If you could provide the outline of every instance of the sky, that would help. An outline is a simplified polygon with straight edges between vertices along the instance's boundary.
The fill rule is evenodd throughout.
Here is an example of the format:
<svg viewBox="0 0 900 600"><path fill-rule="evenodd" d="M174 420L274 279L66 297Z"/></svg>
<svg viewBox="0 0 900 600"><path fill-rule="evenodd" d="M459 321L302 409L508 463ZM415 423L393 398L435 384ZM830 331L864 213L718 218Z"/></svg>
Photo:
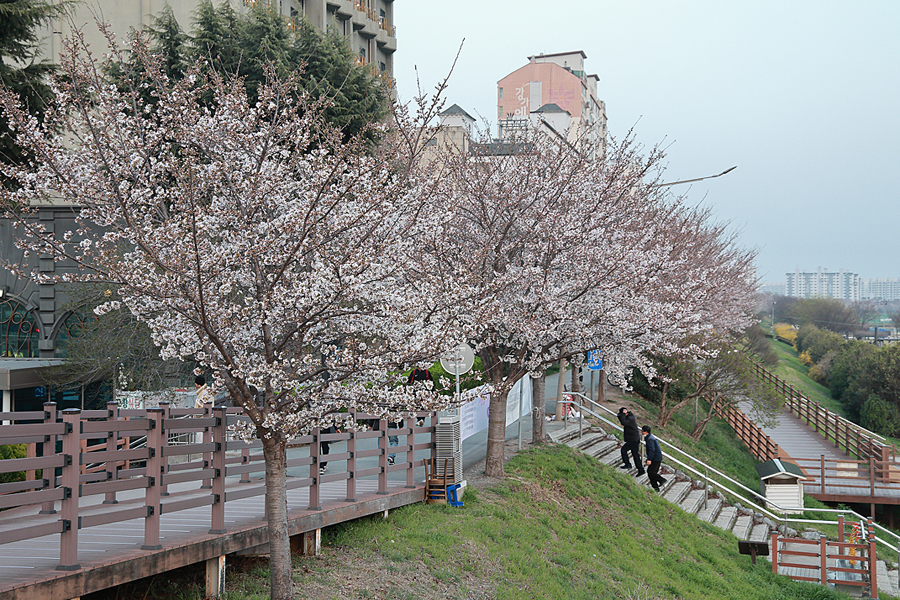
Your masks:
<svg viewBox="0 0 900 600"><path fill-rule="evenodd" d="M598 97L606 103L609 133L620 140L632 129L637 140L647 148L660 144L666 148L666 182L718 174L734 165L738 168L722 177L671 188L693 204L710 207L718 220L728 222L742 246L758 250L757 273L763 283L784 282L786 271L847 270L866 278L900 278L900 13L900 0L816 1L802 0L627 0L484 0L412 1L394 3L397 44L393 67L400 101L413 99L419 86L429 93L448 73L459 50L459 56L446 94L447 106L456 103L479 120L488 119L496 136L497 81L527 63L527 56L581 50L586 54L585 72L599 75Z"/></svg>

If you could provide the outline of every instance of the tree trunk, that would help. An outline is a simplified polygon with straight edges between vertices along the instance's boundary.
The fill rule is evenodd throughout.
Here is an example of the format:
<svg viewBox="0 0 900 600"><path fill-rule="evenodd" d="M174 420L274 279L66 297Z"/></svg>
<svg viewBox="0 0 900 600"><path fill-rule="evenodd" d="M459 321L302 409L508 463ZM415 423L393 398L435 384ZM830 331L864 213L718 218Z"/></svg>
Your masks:
<svg viewBox="0 0 900 600"><path fill-rule="evenodd" d="M541 376L537 378L533 378L533 388L532 429L533 431L532 444L541 444L544 442L545 390L545 379L546 375L542 372Z"/></svg>
<svg viewBox="0 0 900 600"><path fill-rule="evenodd" d="M508 390L504 388L501 393L491 395L489 406L489 418L486 454L485 475L493 477L504 477L506 413Z"/></svg>
<svg viewBox="0 0 900 600"><path fill-rule="evenodd" d="M276 433L268 436L261 436L266 467L266 505L270 553L269 565L270 569L270 596L272 600L293 600L290 543L287 524L286 481L286 445L282 437Z"/></svg>

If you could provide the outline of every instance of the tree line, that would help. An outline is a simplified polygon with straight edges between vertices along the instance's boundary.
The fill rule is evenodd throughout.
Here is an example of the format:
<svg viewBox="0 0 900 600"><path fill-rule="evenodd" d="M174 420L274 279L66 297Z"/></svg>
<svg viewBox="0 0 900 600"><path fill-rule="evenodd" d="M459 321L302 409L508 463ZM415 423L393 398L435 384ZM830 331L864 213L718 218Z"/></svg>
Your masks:
<svg viewBox="0 0 900 600"><path fill-rule="evenodd" d="M0 88L0 111L28 160L8 164L0 202L26 248L79 266L75 271L51 276L6 263L16 275L116 290L91 302L96 316L122 310L145 327L162 360L190 361L209 373L249 419L235 433L261 441L265 459L272 598L292 598L285 481L287 440L333 424L355 429L354 410L395 421L419 411L446 408L453 400L426 381L407 384L403 371L427 365L462 340L474 346L491 394L486 473L502 477L507 393L519 377L539 374L562 357L579 364L588 350L601 349L614 377L637 371L647 378L668 379L653 357L673 355L703 367L730 359L729 345L754 321L753 251L741 248L728 226L663 186L664 153L626 138L595 149L588 135L574 144L531 129L499 149L487 133L473 135L469 151L462 151L436 126L446 82L406 104L393 104L382 120L360 108L360 128L341 117L347 78L328 90L309 84L305 69L287 61L277 40L262 47L241 24L276 27L281 21L254 7L247 17L206 5L197 14L215 35L207 39L195 30L192 45L204 59L177 62L177 34L134 35L124 53L110 37L110 53L103 59L92 57L78 33L68 41L42 123L34 119L14 88ZM34 201L61 197L78 208L78 228L48 232L34 215ZM257 42L257 54L243 54L224 43L234 31Z"/></svg>

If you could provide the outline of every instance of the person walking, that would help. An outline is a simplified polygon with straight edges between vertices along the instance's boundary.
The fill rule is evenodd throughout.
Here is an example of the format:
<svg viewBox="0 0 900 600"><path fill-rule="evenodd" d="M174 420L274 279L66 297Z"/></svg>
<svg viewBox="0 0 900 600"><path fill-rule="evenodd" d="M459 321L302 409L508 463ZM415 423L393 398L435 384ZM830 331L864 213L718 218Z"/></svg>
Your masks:
<svg viewBox="0 0 900 600"><path fill-rule="evenodd" d="M624 444L621 448L621 455L623 463L619 468L631 470L632 466L629 460L628 453L630 451L635 466L638 470L637 476L643 475L645 471L640 459L639 448L641 437L636 420L635 415L625 407L621 407L617 415L618 418L623 427Z"/></svg>
<svg viewBox="0 0 900 600"><path fill-rule="evenodd" d="M666 483L666 479L659 475L659 471L663 457L659 443L657 438L651 434L651 426L645 425L641 428L641 435L645 437L647 473L654 491L660 492L660 486Z"/></svg>

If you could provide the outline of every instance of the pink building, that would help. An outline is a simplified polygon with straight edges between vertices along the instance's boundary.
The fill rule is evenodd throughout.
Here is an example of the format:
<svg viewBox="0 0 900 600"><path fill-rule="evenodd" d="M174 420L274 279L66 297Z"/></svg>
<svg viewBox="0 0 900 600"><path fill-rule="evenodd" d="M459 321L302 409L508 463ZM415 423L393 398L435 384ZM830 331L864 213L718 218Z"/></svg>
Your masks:
<svg viewBox="0 0 900 600"><path fill-rule="evenodd" d="M498 117L500 138L508 137L514 131L528 125L538 123L550 128L571 141L581 138L591 145L602 149L606 136L606 116L605 103L597 98L598 75L585 75L584 64L586 56L583 50L565 53L545 54L529 57L529 63L506 76L498 82Z"/></svg>

